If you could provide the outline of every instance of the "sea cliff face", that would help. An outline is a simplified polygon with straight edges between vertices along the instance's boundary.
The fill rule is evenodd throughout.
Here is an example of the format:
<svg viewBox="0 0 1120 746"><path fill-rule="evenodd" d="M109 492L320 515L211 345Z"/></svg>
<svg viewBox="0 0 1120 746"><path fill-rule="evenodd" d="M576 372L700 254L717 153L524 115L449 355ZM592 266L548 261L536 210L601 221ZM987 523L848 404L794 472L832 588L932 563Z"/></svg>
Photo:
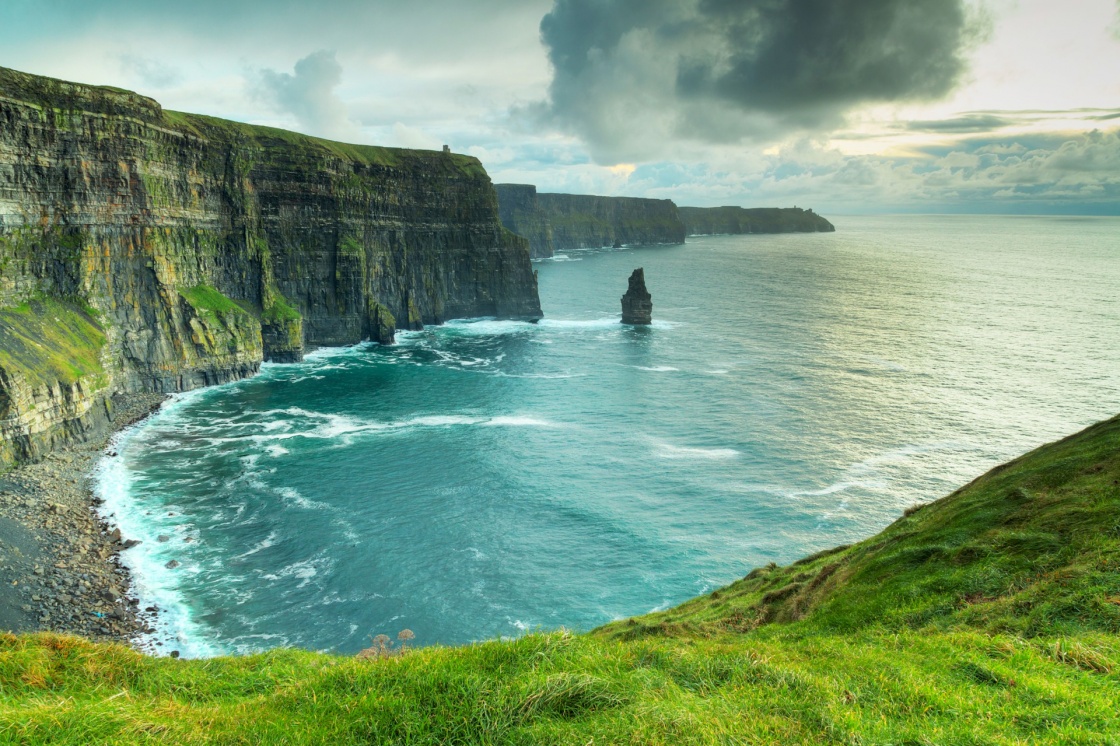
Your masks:
<svg viewBox="0 0 1120 746"><path fill-rule="evenodd" d="M670 200L543 193L537 193L535 187L527 185L499 184L497 188L503 223L507 228L529 240L534 258L549 257L555 253L573 249L623 245L632 246L685 243L685 227L678 214L677 206Z"/></svg>
<svg viewBox="0 0 1120 746"><path fill-rule="evenodd" d="M679 207L679 213L689 235L731 235L757 233L827 232L832 232L836 229L829 221L810 210L798 208L745 208L733 206L711 208Z"/></svg>
<svg viewBox="0 0 1120 746"><path fill-rule="evenodd" d="M499 202L501 222L508 230L528 240L532 258L548 258L554 255L553 237L551 222L540 206L536 187L532 185L512 184L495 184Z"/></svg>
<svg viewBox="0 0 1120 746"><path fill-rule="evenodd" d="M526 241L501 227L495 190L478 160L454 154L345 145L278 130L163 110L156 101L125 91L72 84L0 68L0 467L40 456L58 441L83 437L108 421L107 402L113 392L176 392L253 375L263 360L298 361L307 347L391 340L395 331L472 315L535 320L542 315Z"/></svg>

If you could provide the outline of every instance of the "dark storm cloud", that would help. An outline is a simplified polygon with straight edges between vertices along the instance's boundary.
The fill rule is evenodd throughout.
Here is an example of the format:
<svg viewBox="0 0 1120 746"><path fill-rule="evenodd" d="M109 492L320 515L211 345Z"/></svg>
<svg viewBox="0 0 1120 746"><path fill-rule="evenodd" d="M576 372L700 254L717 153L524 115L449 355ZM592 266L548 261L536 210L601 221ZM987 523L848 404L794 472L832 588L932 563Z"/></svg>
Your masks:
<svg viewBox="0 0 1120 746"><path fill-rule="evenodd" d="M627 136L637 114L645 126L660 127L663 138L687 138L720 142L776 137L792 129L826 129L842 122L846 113L862 104L933 100L954 89L966 67L964 55L974 35L963 0L558 0L540 26L554 71L546 112L554 122L587 139L600 158L624 157L639 149L655 150L657 138Z"/></svg>

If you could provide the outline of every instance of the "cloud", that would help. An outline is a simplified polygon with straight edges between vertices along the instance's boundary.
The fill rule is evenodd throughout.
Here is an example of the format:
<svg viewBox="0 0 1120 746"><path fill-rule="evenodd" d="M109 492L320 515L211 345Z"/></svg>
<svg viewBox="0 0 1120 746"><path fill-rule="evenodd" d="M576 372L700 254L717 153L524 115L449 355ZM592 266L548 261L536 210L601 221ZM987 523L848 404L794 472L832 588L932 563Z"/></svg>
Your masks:
<svg viewBox="0 0 1120 746"><path fill-rule="evenodd" d="M164 89L176 85L184 79L181 72L169 64L143 56L132 54L120 54L119 60L122 67L127 73L135 77L144 88Z"/></svg>
<svg viewBox="0 0 1120 746"><path fill-rule="evenodd" d="M342 69L333 51L321 50L304 57L295 64L294 74L265 70L261 71L258 93L281 111L294 117L302 129L311 134L339 139L355 138L359 131L356 125L349 119L346 106L334 92L342 80Z"/></svg>
<svg viewBox="0 0 1120 746"><path fill-rule="evenodd" d="M756 177L740 185L741 195L754 193L753 199L790 200L843 210L861 211L874 204L875 209L968 212L1070 211L1120 215L1120 130L1014 136L984 136L958 142L946 149L931 147L912 157L890 157L879 155L845 156L805 141L774 156Z"/></svg>
<svg viewBox="0 0 1120 746"><path fill-rule="evenodd" d="M1005 117L988 114L971 114L943 120L910 121L905 124L905 128L910 131L934 133L972 133L985 132L1009 126L1016 122Z"/></svg>
<svg viewBox="0 0 1120 746"><path fill-rule="evenodd" d="M952 92L966 70L965 56L980 27L970 19L963 0L558 0L541 22L541 35L554 71L547 102L533 112L556 127L584 138L597 161L605 163L655 158L666 143L681 140L714 142L767 141L788 136L791 131L824 131L840 126L849 110L869 103L931 101Z"/></svg>

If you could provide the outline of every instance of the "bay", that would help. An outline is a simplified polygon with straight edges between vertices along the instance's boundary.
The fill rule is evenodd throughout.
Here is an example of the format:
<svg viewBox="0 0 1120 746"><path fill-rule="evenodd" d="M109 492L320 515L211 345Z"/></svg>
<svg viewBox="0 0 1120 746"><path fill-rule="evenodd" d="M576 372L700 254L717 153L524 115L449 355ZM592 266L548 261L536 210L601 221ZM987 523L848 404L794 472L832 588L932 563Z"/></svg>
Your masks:
<svg viewBox="0 0 1120 746"><path fill-rule="evenodd" d="M1110 218L894 216L838 218L835 234L697 237L684 246L572 252L537 264L545 320L537 324L470 319L399 336L398 344L317 351L302 365L267 365L255 379L179 396L154 417L124 434L100 468L97 487L106 514L141 545L125 553L143 603L161 607L152 643L196 657L288 646L355 652L377 634L412 629L418 644L456 644L562 626L578 630L675 604L732 581L753 568L871 536L912 505L941 497L1000 462L1120 411L1120 220ZM656 319L651 329L621 326L618 301L635 267L644 267Z"/></svg>

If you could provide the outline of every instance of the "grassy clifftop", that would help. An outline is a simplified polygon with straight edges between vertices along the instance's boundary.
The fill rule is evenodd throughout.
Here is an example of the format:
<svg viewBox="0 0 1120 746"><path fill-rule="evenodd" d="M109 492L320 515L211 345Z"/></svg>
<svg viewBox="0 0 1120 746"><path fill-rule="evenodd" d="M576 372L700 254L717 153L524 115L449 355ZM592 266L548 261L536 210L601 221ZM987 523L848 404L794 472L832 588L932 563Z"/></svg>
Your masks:
<svg viewBox="0 0 1120 746"><path fill-rule="evenodd" d="M249 124L202 115L165 110L153 99L124 89L75 83L21 72L0 66L0 97L36 105L58 117L85 112L111 116L126 117L176 130L215 141L226 142L237 139L253 141L263 145L282 144L306 149L318 155L327 155L366 166L398 167L411 164L456 170L471 178L485 177L486 173L478 159L470 156L427 151L343 143L271 127Z"/></svg>
<svg viewBox="0 0 1120 746"><path fill-rule="evenodd" d="M666 612L609 625L584 636L560 632L460 648L428 648L370 661L296 651L205 661L155 660L121 648L48 635L0 638L0 740L22 743L435 743L1116 744L1120 738L1120 417L1008 463L936 503L911 512L879 535L854 546L827 552L783 568L761 568L731 586Z"/></svg>

